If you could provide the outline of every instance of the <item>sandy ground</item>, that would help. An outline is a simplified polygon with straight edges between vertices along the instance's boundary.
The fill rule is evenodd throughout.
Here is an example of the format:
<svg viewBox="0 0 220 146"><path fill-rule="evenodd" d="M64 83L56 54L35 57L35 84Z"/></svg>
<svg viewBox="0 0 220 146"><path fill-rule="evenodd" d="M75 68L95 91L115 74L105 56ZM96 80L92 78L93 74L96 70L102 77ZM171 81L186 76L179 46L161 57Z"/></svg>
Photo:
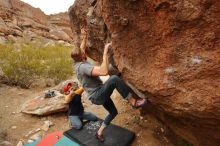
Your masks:
<svg viewBox="0 0 220 146"><path fill-rule="evenodd" d="M26 143L30 136L25 136L31 131L41 127L43 125L44 121L49 120L53 122L54 126L50 127L47 132L41 132L42 135L56 131L64 131L69 129L69 127L66 113L61 113L48 116L44 117L40 117L28 115L21 113L20 110L23 103L32 98L45 89L23 89L16 87L11 87L4 85L0 85L0 139L0 143L3 141L9 141L14 146L16 146L19 140L22 140ZM127 102L123 101L117 93L114 93L113 100L117 107L119 112L118 116L113 120L113 123L120 126L128 129L135 132L136 136L135 140L131 146L174 146L166 136L166 128L163 127L163 125L150 115L140 116L140 111L131 107ZM107 113L102 106L92 105L88 100L84 99L85 111L93 111L99 118L104 118Z"/></svg>

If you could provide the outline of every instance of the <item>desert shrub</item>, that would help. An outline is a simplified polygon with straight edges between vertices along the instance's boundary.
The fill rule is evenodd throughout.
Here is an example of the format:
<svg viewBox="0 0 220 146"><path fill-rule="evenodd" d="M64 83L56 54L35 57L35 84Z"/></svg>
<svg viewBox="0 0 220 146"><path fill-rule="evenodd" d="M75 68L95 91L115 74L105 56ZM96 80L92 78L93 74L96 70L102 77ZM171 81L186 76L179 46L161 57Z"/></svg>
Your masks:
<svg viewBox="0 0 220 146"><path fill-rule="evenodd" d="M67 79L71 77L73 73L72 68L72 61L70 57L70 53L72 48L60 45L46 46L38 45L36 42L32 43L28 42L28 43L21 44L17 45L18 44L9 43L4 45L0 45L0 69L2 73L0 75L0 82L12 85L17 85L25 88L29 88L33 82L37 79L42 78L49 78L54 79L55 82L58 83L63 80Z"/></svg>

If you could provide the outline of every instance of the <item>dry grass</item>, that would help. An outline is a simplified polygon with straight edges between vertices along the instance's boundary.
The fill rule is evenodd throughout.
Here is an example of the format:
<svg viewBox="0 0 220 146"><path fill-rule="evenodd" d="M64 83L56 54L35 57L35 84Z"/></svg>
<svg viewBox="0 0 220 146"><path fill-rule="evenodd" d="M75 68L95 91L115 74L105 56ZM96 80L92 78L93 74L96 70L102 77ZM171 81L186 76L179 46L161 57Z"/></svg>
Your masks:
<svg viewBox="0 0 220 146"><path fill-rule="evenodd" d="M43 45L38 42L34 42L32 43L28 42L17 45L19 44L11 43L0 45L0 82L5 83L11 85L17 85L25 88L29 88L33 82L37 79L42 78L48 78L53 79L57 84L61 81L71 77L73 73L72 68L72 60L70 57L70 53L72 48L60 45L46 46Z"/></svg>

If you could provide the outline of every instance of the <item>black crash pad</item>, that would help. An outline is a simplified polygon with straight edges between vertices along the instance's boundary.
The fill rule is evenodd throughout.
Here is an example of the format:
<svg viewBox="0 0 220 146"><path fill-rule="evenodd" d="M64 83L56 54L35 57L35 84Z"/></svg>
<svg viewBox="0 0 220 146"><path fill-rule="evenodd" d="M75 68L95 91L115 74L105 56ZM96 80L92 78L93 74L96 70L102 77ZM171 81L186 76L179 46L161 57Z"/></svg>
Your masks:
<svg viewBox="0 0 220 146"><path fill-rule="evenodd" d="M83 146L130 146L135 137L135 134L132 132L128 130L113 124L109 125L106 129L104 134L105 140L105 141L106 142L102 143L95 138L95 134L101 124L101 123L100 119L99 121L93 122L92 121L85 124L82 130L71 129L65 132L64 131L64 135Z"/></svg>

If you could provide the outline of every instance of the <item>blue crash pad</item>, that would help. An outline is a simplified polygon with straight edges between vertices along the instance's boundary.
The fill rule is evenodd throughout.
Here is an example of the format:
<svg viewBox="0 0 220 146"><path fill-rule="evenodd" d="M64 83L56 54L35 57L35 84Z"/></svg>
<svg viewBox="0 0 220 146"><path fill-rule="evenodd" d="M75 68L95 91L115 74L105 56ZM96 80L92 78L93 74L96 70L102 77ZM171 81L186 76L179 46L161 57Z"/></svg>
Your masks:
<svg viewBox="0 0 220 146"><path fill-rule="evenodd" d="M80 145L66 137L65 135L64 137L59 140L54 146L80 146Z"/></svg>

